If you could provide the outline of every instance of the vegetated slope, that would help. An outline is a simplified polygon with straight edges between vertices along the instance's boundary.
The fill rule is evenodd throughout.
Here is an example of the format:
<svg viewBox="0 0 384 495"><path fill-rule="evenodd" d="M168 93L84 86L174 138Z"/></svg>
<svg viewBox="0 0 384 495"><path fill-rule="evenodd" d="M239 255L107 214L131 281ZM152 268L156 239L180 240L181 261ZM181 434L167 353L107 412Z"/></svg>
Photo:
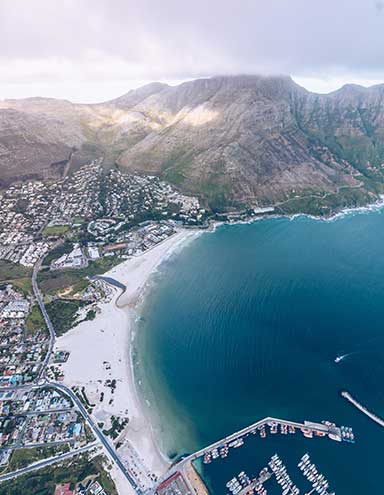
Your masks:
<svg viewBox="0 0 384 495"><path fill-rule="evenodd" d="M112 101L96 105L78 105L58 100L36 99L0 103L0 178L36 175L51 176L56 170L52 163L67 159L71 149L77 149L75 156L86 157L103 154L107 163L116 163L130 171L158 174L188 192L198 194L214 207L265 204L294 201L296 197L323 197L327 194L349 195L348 201L368 201L382 191L384 152L384 111L383 104L384 86L365 88L349 85L329 95L316 95L300 87L288 77L234 76L195 80L175 87L154 83L130 92Z"/></svg>

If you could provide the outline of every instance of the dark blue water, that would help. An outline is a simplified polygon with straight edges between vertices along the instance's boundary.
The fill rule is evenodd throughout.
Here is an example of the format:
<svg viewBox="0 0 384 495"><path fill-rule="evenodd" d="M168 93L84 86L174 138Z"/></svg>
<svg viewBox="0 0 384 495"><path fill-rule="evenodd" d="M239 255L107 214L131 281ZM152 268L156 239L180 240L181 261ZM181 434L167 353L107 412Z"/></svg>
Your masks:
<svg viewBox="0 0 384 495"><path fill-rule="evenodd" d="M287 465L294 467L301 455L308 451L337 494L384 494L381 477L384 430L364 416L339 395L340 390L348 390L377 414L384 415L384 215L382 211L351 215L329 222L319 221L304 217L262 220L253 224L220 227L215 233L203 235L163 264L143 308L137 336L140 359L138 375L141 380L165 450L171 457L192 451L268 415L300 421L325 419L353 427L357 440L356 445L340 444L324 438L308 440L298 436L278 436L265 439L250 437L245 446L232 452L227 460L215 462L204 468L204 477L214 494L226 493L225 482L243 469L254 475L263 467L274 452L278 452ZM337 365L334 361L336 355L353 353Z"/></svg>

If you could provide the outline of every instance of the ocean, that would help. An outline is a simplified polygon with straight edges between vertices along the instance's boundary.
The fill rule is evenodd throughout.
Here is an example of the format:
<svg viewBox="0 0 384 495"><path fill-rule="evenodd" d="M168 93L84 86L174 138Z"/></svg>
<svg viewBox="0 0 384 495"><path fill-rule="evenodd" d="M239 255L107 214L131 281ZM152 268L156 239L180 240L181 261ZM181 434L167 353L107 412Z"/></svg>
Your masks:
<svg viewBox="0 0 384 495"><path fill-rule="evenodd" d="M136 379L163 451L173 458L192 452L266 416L301 421L328 420L352 427L356 437L356 444L339 443L326 438L305 439L302 435L269 435L266 439L250 436L243 447L231 450L227 459L198 467L212 494L227 494L226 482L243 470L254 477L276 451L286 465L303 494L310 489L297 468L298 459L307 451L337 495L383 494L384 490L381 476L384 429L365 416L339 395L345 389L378 415L384 416L384 209L376 209L341 216L329 221L318 220L303 216L265 219L249 224L220 226L215 232L203 234L164 262L154 276L140 312L141 317L137 324L134 356ZM270 494L282 493L272 481L266 485ZM335 357L342 354L348 355L336 364Z"/></svg>

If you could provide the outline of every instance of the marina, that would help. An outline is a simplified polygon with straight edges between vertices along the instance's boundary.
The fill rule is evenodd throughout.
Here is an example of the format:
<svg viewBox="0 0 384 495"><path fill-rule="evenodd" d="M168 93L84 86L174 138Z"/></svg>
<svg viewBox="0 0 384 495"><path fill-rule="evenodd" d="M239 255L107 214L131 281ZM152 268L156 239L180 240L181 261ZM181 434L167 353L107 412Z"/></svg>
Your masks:
<svg viewBox="0 0 384 495"><path fill-rule="evenodd" d="M277 454L273 455L269 463L269 466L276 478L277 483L281 486L282 492L283 495L298 495L300 492L300 490L292 481L285 465Z"/></svg>
<svg viewBox="0 0 384 495"><path fill-rule="evenodd" d="M209 235L203 236L160 270L156 290L148 296L136 340L148 357L148 375L140 374L164 450L174 459L213 444L263 417L292 419L303 424L305 419L321 423L322 418L339 425L352 426L356 444L349 444L347 435L338 435L346 441L333 441L321 431L304 432L295 427L295 434L282 432L280 425L267 425L243 437L244 444L236 448L228 445L238 437L217 445L219 456L204 465L204 454L195 465L213 495L226 494L226 483L243 470L252 479L276 452L293 474L303 453L308 452L338 495L354 493L380 493L380 481L375 477L361 477L361 471L380 470L380 451L384 429L340 397L340 391L347 390L363 405L380 416L382 411L381 389L383 346L381 326L383 289L380 283L384 270L380 244L368 231L383 231L384 212L341 219L333 222L318 222L302 217L293 220L273 219L246 226L226 226ZM163 387L175 402L165 404L158 392ZM367 261L373 257L379 260L380 268L373 273ZM269 495L279 495L275 482L267 483ZM177 430L175 434L166 430L169 414ZM355 354L334 364L335 357L358 350ZM242 271L224 276L228 264ZM361 285L373 288L365 298L361 296ZM188 318L197 306L200 310L193 322ZM345 256L349 266L359 266L356 271L346 270ZM205 268L204 276L197 275L200 266ZM224 449L218 446L227 442L228 455ZM176 311L168 311L170 300ZM290 260L289 264L281 262L287 255ZM197 375L200 387L193 384ZM300 480L292 476L300 489ZM156 407L162 412L156 417Z"/></svg>
<svg viewBox="0 0 384 495"><path fill-rule="evenodd" d="M306 495L309 495L315 492L319 493L321 495L335 495L335 492L329 492L329 483L325 476L319 472L315 464L311 462L310 457L308 453L304 454L299 463L298 466L302 473L305 477L312 485L312 490Z"/></svg>
<svg viewBox="0 0 384 495"><path fill-rule="evenodd" d="M262 468L258 476L252 479L243 471L227 482L226 487L229 491L229 495L268 495L268 489L265 485L273 476L279 486L282 495L298 495L302 493L305 495L311 495L316 492L320 495L335 495L335 492L329 490L330 484L323 474L319 472L316 465L312 462L308 453L306 453L301 458L297 466L306 480L312 487L309 491L304 493L293 481L286 466L278 454L274 454L271 458L266 467Z"/></svg>
<svg viewBox="0 0 384 495"><path fill-rule="evenodd" d="M267 490L263 484L271 478L272 474L267 467L262 469L257 477L251 480L247 474L243 471L239 473L239 475L231 479L226 485L226 486L233 495L245 495L253 492L259 495L267 495Z"/></svg>
<svg viewBox="0 0 384 495"><path fill-rule="evenodd" d="M171 467L167 474L160 480L156 493L160 494L165 492L169 495L177 494L172 489L175 479L181 477L187 490L181 491L182 495L194 491L193 485L186 474L191 470L192 463L202 458L203 464L209 464L214 461L227 458L231 449L238 449L244 445L247 437L258 435L262 440L268 435L293 435L299 432L306 438L326 437L337 442L343 442L354 443L355 438L351 427L339 426L326 420L319 423L308 421L302 423L269 417L267 417L194 453L183 458ZM274 453L267 466L263 467L257 477L249 477L244 470L232 478L226 483L226 487L229 491L227 495L267 495L268 491L263 485L273 476L281 489L281 495L300 495L300 489L292 480L285 465L278 455ZM315 465L309 463L309 455L305 453L298 465L307 479L313 485L312 494L314 489L321 495L334 495L326 490L330 484L318 472Z"/></svg>
<svg viewBox="0 0 384 495"><path fill-rule="evenodd" d="M269 417L267 417L213 444L198 451L183 459L181 462L193 461L203 456L203 462L207 464L216 459L227 456L230 448L237 448L242 446L246 437L250 434L255 435L259 434L260 438L266 438L268 430L271 435L279 433L283 435L292 434L299 432L306 438L321 437L327 437L332 440L342 442L340 441L354 442L354 436L351 428L342 426L338 427L334 423L327 421L319 423L308 421L302 423Z"/></svg>

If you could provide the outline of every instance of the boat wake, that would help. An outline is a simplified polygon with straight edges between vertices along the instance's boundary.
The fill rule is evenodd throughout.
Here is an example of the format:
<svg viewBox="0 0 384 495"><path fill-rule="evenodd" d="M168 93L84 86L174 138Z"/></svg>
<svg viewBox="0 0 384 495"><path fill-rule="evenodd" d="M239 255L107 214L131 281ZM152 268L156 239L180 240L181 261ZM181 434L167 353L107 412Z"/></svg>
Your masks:
<svg viewBox="0 0 384 495"><path fill-rule="evenodd" d="M371 352L375 349L372 348L372 343L377 341L379 340L383 340L384 335L379 335L381 336L377 336L370 338L364 342L356 345L354 346L356 350L352 351L348 353L338 355L334 360L335 363L338 363L342 361L346 358L353 355L358 354L364 353Z"/></svg>
<svg viewBox="0 0 384 495"><path fill-rule="evenodd" d="M352 352L337 356L334 361L336 363L338 363L342 361L346 358L350 356L358 353L363 351L354 351Z"/></svg>
<svg viewBox="0 0 384 495"><path fill-rule="evenodd" d="M341 361L350 354L345 354L343 355L337 356L334 361L336 362L334 363L339 363Z"/></svg>

